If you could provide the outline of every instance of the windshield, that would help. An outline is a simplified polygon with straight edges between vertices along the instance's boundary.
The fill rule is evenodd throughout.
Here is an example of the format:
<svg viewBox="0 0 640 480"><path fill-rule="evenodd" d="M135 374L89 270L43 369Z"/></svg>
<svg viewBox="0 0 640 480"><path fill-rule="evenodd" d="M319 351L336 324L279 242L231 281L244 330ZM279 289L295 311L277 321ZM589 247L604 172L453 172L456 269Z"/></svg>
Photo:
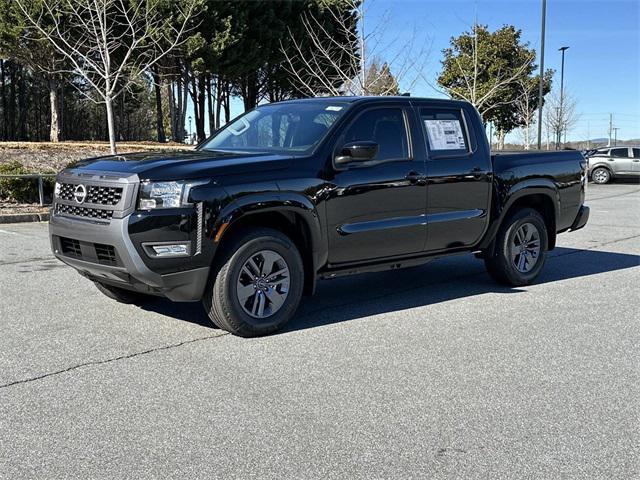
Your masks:
<svg viewBox="0 0 640 480"><path fill-rule="evenodd" d="M225 126L199 148L207 150L254 151L284 153L301 153L310 152L322 140L329 129L346 109L348 103L340 102L331 103L323 102L302 102L298 103L273 104L260 106Z"/></svg>

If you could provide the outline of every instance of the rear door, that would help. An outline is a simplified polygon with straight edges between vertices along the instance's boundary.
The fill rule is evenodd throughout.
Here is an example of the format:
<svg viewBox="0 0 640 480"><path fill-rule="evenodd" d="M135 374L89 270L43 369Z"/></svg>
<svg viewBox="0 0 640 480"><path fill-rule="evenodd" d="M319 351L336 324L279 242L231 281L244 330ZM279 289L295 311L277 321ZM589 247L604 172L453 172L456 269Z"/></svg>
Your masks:
<svg viewBox="0 0 640 480"><path fill-rule="evenodd" d="M480 240L488 225L492 180L492 166L490 153L486 147L486 142L478 142L474 121L480 122L478 115L461 108L449 108L427 103L419 103L419 116L428 150L427 165L427 251L439 251L472 246Z"/></svg>

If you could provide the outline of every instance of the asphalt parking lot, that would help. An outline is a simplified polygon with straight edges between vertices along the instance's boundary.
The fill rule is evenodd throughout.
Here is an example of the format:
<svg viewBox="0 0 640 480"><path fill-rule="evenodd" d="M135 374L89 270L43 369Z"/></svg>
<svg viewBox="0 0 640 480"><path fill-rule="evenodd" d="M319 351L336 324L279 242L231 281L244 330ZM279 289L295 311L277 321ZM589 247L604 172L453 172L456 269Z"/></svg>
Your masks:
<svg viewBox="0 0 640 480"><path fill-rule="evenodd" d="M322 282L315 297L306 300L294 322L284 333L248 341L211 328L198 304L178 305L159 299L141 307L117 304L100 294L91 283L51 256L45 224L0 225L0 478L351 478L640 478L640 187L636 184L615 184L588 188L591 219L585 230L561 235L538 284L524 288L504 288L493 284L479 261L470 256L450 258L412 269Z"/></svg>

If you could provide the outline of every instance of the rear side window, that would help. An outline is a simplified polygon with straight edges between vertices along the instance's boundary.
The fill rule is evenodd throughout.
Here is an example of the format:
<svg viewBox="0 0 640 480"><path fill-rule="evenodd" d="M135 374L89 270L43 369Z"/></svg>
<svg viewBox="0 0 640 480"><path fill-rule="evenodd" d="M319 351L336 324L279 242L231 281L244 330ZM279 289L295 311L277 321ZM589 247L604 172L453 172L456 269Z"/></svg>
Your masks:
<svg viewBox="0 0 640 480"><path fill-rule="evenodd" d="M429 149L433 156L448 156L466 154L470 152L470 146L462 111L458 110L427 108L420 109L421 121Z"/></svg>
<svg viewBox="0 0 640 480"><path fill-rule="evenodd" d="M361 141L372 141L377 143L379 150L373 161L409 159L409 152L406 125L403 112L401 108L377 108L363 112L347 129L344 135L344 142Z"/></svg>
<svg viewBox="0 0 640 480"><path fill-rule="evenodd" d="M609 149L604 149L606 150L600 150L596 151L594 155L602 155L607 156L609 153Z"/></svg>
<svg viewBox="0 0 640 480"><path fill-rule="evenodd" d="M616 148L611 150L611 156L615 157L619 157L628 158L628 148Z"/></svg>
<svg viewBox="0 0 640 480"><path fill-rule="evenodd" d="M636 158L640 158L640 148L633 148L633 157Z"/></svg>

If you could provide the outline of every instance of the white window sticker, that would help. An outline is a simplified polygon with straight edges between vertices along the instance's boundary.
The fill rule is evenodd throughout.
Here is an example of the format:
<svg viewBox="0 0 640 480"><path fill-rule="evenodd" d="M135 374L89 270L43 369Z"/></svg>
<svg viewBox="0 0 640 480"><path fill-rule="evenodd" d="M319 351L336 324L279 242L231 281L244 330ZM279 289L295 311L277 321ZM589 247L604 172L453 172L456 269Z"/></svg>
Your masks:
<svg viewBox="0 0 640 480"><path fill-rule="evenodd" d="M341 106L328 106L324 109L327 111L338 111L342 110L343 107Z"/></svg>
<svg viewBox="0 0 640 480"><path fill-rule="evenodd" d="M454 150L467 149L460 121L456 120L424 120L428 135L430 145L432 150Z"/></svg>

